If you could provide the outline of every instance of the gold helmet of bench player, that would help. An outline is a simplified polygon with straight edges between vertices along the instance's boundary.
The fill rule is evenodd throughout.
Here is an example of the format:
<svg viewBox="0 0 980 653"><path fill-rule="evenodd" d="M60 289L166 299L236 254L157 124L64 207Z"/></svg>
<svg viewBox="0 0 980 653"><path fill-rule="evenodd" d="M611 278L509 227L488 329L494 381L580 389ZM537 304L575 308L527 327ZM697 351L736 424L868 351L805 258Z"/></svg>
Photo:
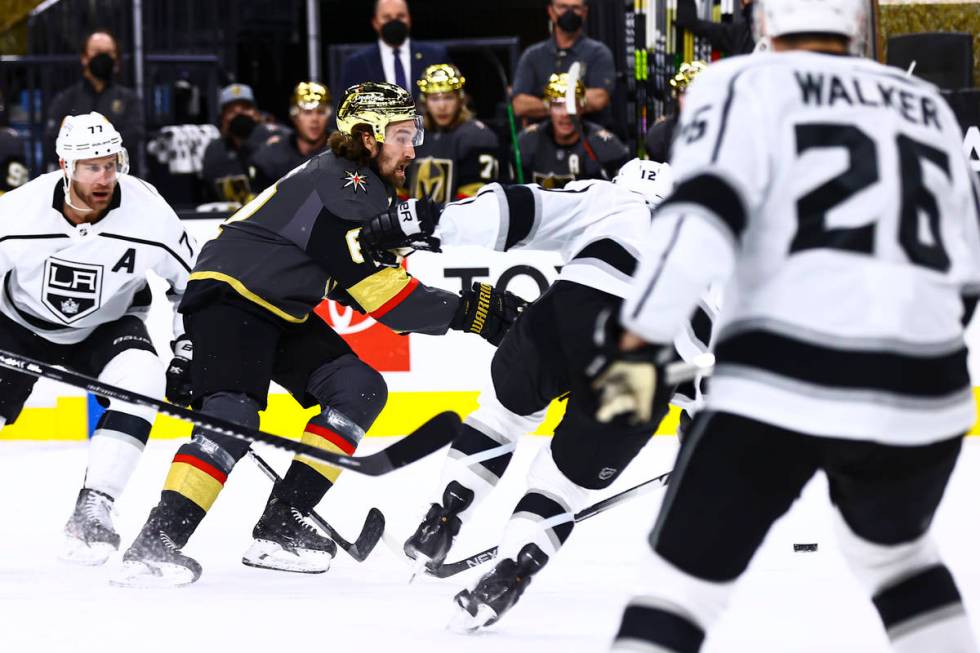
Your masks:
<svg viewBox="0 0 980 653"><path fill-rule="evenodd" d="M676 74L668 81L675 94L681 94L685 93L688 87L699 74L706 70L707 66L703 61L695 60L696 61L682 63Z"/></svg>
<svg viewBox="0 0 980 653"><path fill-rule="evenodd" d="M290 102L290 115L293 116L304 110L314 110L329 111L332 98L329 90L325 85L312 81L302 81L294 89Z"/></svg>
<svg viewBox="0 0 980 653"><path fill-rule="evenodd" d="M349 135L357 124L365 124L371 127L375 140L380 143L384 142L386 129L389 124L405 121L413 121L417 129L413 142L414 146L422 145L424 131L423 130L422 117L418 114L414 100L408 91L394 84L383 82L365 82L349 88L345 91L337 113L337 124L340 132Z"/></svg>
<svg viewBox="0 0 980 653"><path fill-rule="evenodd" d="M452 64L435 64L427 67L422 76L416 83L423 97L432 93L444 93L453 92L462 93L466 81L458 68Z"/></svg>
<svg viewBox="0 0 980 653"><path fill-rule="evenodd" d="M546 102L565 102L569 82L567 73L562 73L558 74L552 74L545 88L544 97ZM580 78L576 80L575 91L576 101L580 104L584 104L586 88Z"/></svg>

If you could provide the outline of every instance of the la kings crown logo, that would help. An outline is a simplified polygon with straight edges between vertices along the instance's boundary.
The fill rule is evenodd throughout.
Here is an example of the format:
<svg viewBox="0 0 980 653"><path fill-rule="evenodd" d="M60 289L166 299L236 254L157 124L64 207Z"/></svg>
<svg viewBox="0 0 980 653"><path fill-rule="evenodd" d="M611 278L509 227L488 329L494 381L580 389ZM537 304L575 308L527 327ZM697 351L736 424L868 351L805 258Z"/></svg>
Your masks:
<svg viewBox="0 0 980 653"><path fill-rule="evenodd" d="M103 272L103 266L72 262L49 258L45 263L42 301L45 306L64 323L69 324L95 312L101 306L101 296Z"/></svg>

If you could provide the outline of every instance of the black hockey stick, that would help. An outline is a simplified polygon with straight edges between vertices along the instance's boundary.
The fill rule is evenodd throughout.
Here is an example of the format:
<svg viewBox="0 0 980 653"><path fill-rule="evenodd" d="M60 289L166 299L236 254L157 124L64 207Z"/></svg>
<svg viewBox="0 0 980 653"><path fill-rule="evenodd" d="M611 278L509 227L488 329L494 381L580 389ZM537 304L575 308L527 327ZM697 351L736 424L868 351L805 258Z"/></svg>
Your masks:
<svg viewBox="0 0 980 653"><path fill-rule="evenodd" d="M667 472L600 501L583 509L574 515L573 522L578 523L595 516L624 501L648 490L652 483L666 486L672 472ZM452 563L444 563L435 567L424 566L423 571L428 575L442 579L452 576L490 561L496 557L499 548L495 546Z"/></svg>
<svg viewBox="0 0 980 653"><path fill-rule="evenodd" d="M336 544L358 562L363 562L371 553L380 539L385 527L385 518L379 509L372 507L369 511L357 539L352 543L346 540L315 511L310 512L309 517L314 523L327 533ZM279 483L282 479L271 466L253 450L249 448L248 455L264 474L275 483Z"/></svg>
<svg viewBox="0 0 980 653"><path fill-rule="evenodd" d="M382 475L421 459L448 444L455 438L460 421L458 414L448 411L438 414L406 437L378 452L366 456L352 457L318 448L298 441L250 428L107 384L89 376L65 370L0 349L0 367L35 376L47 378L81 388L100 396L155 409L160 413L186 421L212 432L254 442L261 442L294 453L303 454L325 463L370 476Z"/></svg>

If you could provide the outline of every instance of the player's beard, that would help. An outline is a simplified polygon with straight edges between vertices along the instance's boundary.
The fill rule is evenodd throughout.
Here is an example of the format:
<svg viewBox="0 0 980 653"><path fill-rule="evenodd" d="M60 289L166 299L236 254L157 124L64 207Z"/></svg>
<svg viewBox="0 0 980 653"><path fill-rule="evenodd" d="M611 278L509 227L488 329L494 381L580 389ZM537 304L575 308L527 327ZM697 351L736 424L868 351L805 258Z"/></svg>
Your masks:
<svg viewBox="0 0 980 653"><path fill-rule="evenodd" d="M386 181L397 187L404 187L406 180L406 170L412 159L407 159L386 152L385 148L382 146L378 159L377 167L380 174Z"/></svg>
<svg viewBox="0 0 980 653"><path fill-rule="evenodd" d="M80 185L76 182L72 180L71 185L72 196L75 202L81 202L83 207L86 207L94 211L100 211L106 208L111 200L115 188L115 184L108 184L101 186L92 186L90 191L86 192L81 189Z"/></svg>

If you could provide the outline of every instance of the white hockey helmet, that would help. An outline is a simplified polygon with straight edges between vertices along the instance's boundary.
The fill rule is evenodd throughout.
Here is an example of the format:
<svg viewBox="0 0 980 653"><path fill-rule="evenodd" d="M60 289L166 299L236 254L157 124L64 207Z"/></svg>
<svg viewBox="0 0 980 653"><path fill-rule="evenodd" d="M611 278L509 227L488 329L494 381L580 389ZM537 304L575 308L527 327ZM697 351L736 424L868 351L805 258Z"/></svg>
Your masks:
<svg viewBox="0 0 980 653"><path fill-rule="evenodd" d="M57 156L64 161L63 180L65 197L70 206L79 210L86 210L71 204L70 193L70 180L76 178L77 162L116 155L116 174L127 174L129 170L129 161L128 154L122 143L122 137L110 122L98 111L74 116L66 116L61 125L56 141L55 148Z"/></svg>
<svg viewBox="0 0 980 653"><path fill-rule="evenodd" d="M612 181L617 184L631 191L641 194L651 208L655 208L672 192L674 183L673 174L669 164L635 158L623 165Z"/></svg>
<svg viewBox="0 0 980 653"><path fill-rule="evenodd" d="M803 33L815 33L840 35L852 40L858 38L866 28L867 14L867 0L758 0L754 11L756 40L766 37L772 38Z"/></svg>

